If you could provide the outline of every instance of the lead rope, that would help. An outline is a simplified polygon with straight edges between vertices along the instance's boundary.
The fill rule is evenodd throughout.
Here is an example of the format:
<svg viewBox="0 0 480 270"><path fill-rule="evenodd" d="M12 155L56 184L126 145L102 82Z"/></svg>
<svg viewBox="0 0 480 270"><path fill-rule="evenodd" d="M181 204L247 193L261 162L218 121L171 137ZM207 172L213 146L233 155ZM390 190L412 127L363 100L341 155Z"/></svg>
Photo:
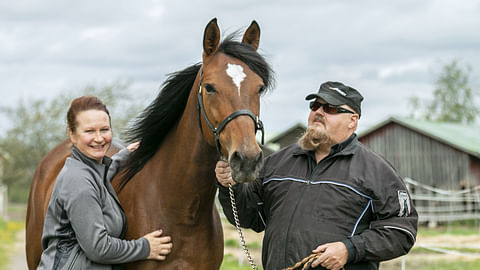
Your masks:
<svg viewBox="0 0 480 270"><path fill-rule="evenodd" d="M302 270L304 270L308 269L311 265L312 262L319 257L322 253L320 252L318 253L314 253L306 257L300 261L295 264L294 266L288 268L282 269L285 270L290 270L299 269L303 264L303 266ZM345 270L344 266L340 269Z"/></svg>
<svg viewBox="0 0 480 270"><path fill-rule="evenodd" d="M231 184L228 185L232 210L234 218L236 228L239 235L241 245L246 256L252 269L253 269L257 270L258 269L251 256L246 244L240 224L235 200L233 189Z"/></svg>

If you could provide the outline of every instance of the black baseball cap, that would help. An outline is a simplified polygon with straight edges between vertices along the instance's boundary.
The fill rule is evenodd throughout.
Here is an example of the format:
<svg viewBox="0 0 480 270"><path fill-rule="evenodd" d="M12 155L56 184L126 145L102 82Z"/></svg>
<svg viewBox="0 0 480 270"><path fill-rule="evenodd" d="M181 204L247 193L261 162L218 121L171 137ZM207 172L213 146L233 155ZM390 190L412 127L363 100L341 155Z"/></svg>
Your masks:
<svg viewBox="0 0 480 270"><path fill-rule="evenodd" d="M361 113L361 104L363 97L357 90L340 82L327 81L321 85L317 93L313 93L306 96L306 100L321 98L331 105L339 106L344 104L349 105L360 117Z"/></svg>

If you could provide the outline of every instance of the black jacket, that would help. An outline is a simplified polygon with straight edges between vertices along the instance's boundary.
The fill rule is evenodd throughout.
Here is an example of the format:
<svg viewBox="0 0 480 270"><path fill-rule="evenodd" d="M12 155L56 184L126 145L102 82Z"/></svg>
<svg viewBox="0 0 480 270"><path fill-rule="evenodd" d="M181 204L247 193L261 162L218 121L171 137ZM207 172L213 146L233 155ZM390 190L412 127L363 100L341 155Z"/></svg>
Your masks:
<svg viewBox="0 0 480 270"><path fill-rule="evenodd" d="M358 142L355 134L346 141L331 148L331 153L317 164L312 152L302 150L296 144L287 147L267 157L258 180L247 184L236 184L234 188L241 226L252 229L258 232L265 230L262 251L262 261L265 270L277 270L292 266L306 256L319 245L330 242L341 241L345 243L349 252L349 261L344 269L378 269L378 262L391 259L406 254L415 242L418 217L404 183L390 164L380 156ZM220 187L219 198L225 214L231 223L234 224L228 192L228 188Z"/></svg>

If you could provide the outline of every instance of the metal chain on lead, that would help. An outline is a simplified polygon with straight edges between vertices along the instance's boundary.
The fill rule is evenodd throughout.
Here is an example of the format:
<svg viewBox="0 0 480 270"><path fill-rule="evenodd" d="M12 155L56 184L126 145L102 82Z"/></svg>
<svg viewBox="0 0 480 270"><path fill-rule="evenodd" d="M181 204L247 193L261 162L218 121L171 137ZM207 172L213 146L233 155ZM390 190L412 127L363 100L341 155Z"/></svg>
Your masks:
<svg viewBox="0 0 480 270"><path fill-rule="evenodd" d="M233 189L231 184L227 184L229 185L229 192L232 210L234 217L235 224L240 240L243 250L245 254L246 255L251 267L256 270L258 269L251 256L246 244L243 234L241 227L240 229L240 225L235 199Z"/></svg>

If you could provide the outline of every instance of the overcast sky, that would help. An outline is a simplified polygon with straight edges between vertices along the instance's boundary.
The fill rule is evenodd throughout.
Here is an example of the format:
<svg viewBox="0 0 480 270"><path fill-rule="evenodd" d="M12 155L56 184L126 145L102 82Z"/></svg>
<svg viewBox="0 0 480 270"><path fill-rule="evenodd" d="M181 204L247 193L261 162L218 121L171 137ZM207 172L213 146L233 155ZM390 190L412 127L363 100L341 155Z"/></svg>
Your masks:
<svg viewBox="0 0 480 270"><path fill-rule="evenodd" d="M442 66L457 58L461 64L472 66L471 85L478 89L480 84L480 1L435 1L431 0L375 1L333 1L313 0L307 1L277 0L273 1L177 0L164 1L150 0L94 0L71 1L63 0L1 0L0 7L0 106L15 105L20 99L29 100L43 98L51 99L63 91L82 89L88 84L103 85L116 81L131 81L133 91L148 104L156 95L167 74L201 61L203 30L211 18L216 17L223 36L239 29L244 30L253 19L259 23L261 30L260 53L266 56L276 73L277 87L263 99L261 117L268 132L280 132L299 122L306 123L308 109L304 96L316 91L321 82L329 80L340 81L358 89L364 96L360 129L369 127L393 115L408 116L408 98L414 95L424 98L431 97L434 85ZM1 128L7 126L3 118Z"/></svg>

